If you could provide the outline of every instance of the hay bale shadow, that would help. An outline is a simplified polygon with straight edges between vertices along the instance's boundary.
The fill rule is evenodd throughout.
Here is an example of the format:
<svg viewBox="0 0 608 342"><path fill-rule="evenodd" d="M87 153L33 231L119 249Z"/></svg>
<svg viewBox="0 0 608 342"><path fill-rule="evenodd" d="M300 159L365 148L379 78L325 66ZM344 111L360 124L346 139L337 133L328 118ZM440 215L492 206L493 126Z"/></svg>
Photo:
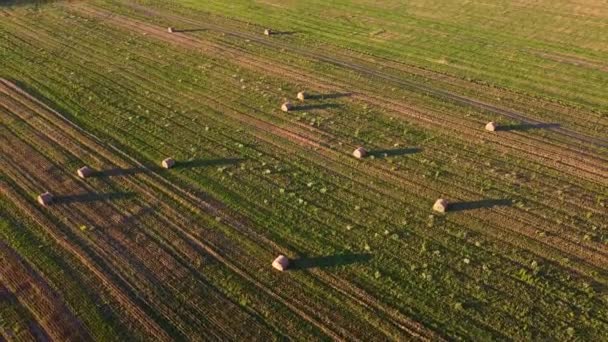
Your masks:
<svg viewBox="0 0 608 342"><path fill-rule="evenodd" d="M495 131L524 131L538 129L544 129L559 128L561 124L555 123L534 123L536 124L528 123L523 124L518 124L498 126Z"/></svg>
<svg viewBox="0 0 608 342"><path fill-rule="evenodd" d="M328 103L326 104L312 104L295 106L292 110L295 111L305 111L319 109L324 109L337 108L341 106L337 104Z"/></svg>
<svg viewBox="0 0 608 342"><path fill-rule="evenodd" d="M226 165L235 165L245 160L241 158L219 158L217 159L197 159L185 161L178 161L173 168L178 169L183 169L192 168L213 166Z"/></svg>
<svg viewBox="0 0 608 342"><path fill-rule="evenodd" d="M351 93L329 93L325 94L309 94L307 95L307 99L313 100L334 99L344 97L349 97L353 94Z"/></svg>
<svg viewBox="0 0 608 342"><path fill-rule="evenodd" d="M165 170L159 166L151 166L147 167L143 167L123 168L118 168L99 171L95 172L91 177L106 177L127 176L142 173L149 171L153 171L157 172L163 170Z"/></svg>
<svg viewBox="0 0 608 342"><path fill-rule="evenodd" d="M204 32L209 30L207 29L175 29L174 27L173 32L176 33L182 33L199 32Z"/></svg>
<svg viewBox="0 0 608 342"><path fill-rule="evenodd" d="M458 202L448 204L448 211L461 211L478 209L487 208L491 208L501 206L510 206L514 203L509 199L483 199L485 200L472 201Z"/></svg>
<svg viewBox="0 0 608 342"><path fill-rule="evenodd" d="M57 1L55 0L1 0L0 3L0 8L4 7L19 6L28 6L33 5L37 7L43 5L51 4L52 3Z"/></svg>
<svg viewBox="0 0 608 342"><path fill-rule="evenodd" d="M90 193L60 196L56 196L53 198L53 202L58 204L81 203L86 203L102 201L110 201L131 198L135 196L135 192L117 192L113 193Z"/></svg>
<svg viewBox="0 0 608 342"><path fill-rule="evenodd" d="M274 31L273 29L272 34L273 35L293 35L301 33L302 32L296 31Z"/></svg>
<svg viewBox="0 0 608 342"><path fill-rule="evenodd" d="M423 150L420 148L398 148L396 149L391 149L373 150L368 152L369 156L373 156L375 158L383 158L390 157L407 155L421 152Z"/></svg>
<svg viewBox="0 0 608 342"><path fill-rule="evenodd" d="M296 270L301 270L313 268L324 268L342 266L367 262L372 259L372 254L360 254L349 253L345 254L339 254L327 256L313 257L303 257L292 260L289 269Z"/></svg>

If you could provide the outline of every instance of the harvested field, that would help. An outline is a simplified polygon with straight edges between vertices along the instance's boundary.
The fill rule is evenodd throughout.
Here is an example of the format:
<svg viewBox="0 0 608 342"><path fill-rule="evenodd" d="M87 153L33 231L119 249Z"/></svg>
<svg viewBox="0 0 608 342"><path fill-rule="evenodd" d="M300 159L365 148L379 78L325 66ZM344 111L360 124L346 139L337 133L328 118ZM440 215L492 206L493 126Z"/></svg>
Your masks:
<svg viewBox="0 0 608 342"><path fill-rule="evenodd" d="M88 2L58 2L39 6L24 5L3 8L0 28L0 182L0 339L186 340L455 340L602 340L608 338L608 137L608 100L604 95L608 13L600 9L567 16L575 9L564 1L527 3L453 5L430 2L312 1L308 5L270 0L251 5L244 1L127 1L97 0ZM544 21L516 28L510 37L501 27L533 11ZM560 40L550 19L558 16L568 25L567 42ZM49 191L53 201L40 206L36 196ZM438 209L433 206L439 197L450 201ZM272 264L279 254L290 264ZM265 27L274 27L270 38L263 35ZM280 109L289 100L294 106Z"/></svg>

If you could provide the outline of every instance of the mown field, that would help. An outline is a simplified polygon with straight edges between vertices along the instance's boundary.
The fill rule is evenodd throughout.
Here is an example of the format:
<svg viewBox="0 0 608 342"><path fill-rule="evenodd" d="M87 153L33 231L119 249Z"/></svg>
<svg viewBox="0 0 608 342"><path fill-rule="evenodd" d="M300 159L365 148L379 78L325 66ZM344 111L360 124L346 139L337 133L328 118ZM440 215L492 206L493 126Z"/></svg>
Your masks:
<svg viewBox="0 0 608 342"><path fill-rule="evenodd" d="M600 1L502 1L482 2L337 0L333 1L126 1L98 0L83 2L24 3L0 8L0 338L7 340L385 340L608 340L608 37L608 8ZM279 272L269 265L279 253L293 260L289 271ZM52 191L57 201L45 208L36 202L37 194ZM438 197L452 203L444 215L430 209ZM83 180L74 171L85 164L99 172ZM158 163L170 155L178 161L175 169L163 170ZM370 154L358 160L350 153L362 145ZM483 130L489 120L500 124L496 133ZM296 107L286 114L279 108L286 99ZM303 103L294 98L303 89L310 95ZM264 37L267 26L277 33Z"/></svg>

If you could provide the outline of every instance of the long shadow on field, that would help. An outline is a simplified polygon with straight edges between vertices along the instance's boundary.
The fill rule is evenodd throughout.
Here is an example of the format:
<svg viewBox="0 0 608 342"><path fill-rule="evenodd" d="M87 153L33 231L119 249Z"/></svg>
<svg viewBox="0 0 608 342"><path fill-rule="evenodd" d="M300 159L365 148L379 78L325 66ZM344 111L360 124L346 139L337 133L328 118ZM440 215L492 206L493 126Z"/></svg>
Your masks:
<svg viewBox="0 0 608 342"><path fill-rule="evenodd" d="M365 263L372 259L372 254L354 254L350 253L348 254L340 254L328 256L316 257L304 257L293 260L290 269L296 270L300 270L312 268L322 268L342 266L359 263Z"/></svg>
<svg viewBox="0 0 608 342"><path fill-rule="evenodd" d="M173 32L178 33L185 33L194 32L198 32L209 31L206 29L174 29Z"/></svg>
<svg viewBox="0 0 608 342"><path fill-rule="evenodd" d="M74 195L56 196L53 198L53 202L60 204L75 203L85 203L101 201L108 201L131 198L135 196L135 193L131 192L116 192L114 193L90 193Z"/></svg>
<svg viewBox="0 0 608 342"><path fill-rule="evenodd" d="M332 99L344 97L348 97L352 95L352 93L329 93L325 94L311 94L307 95L307 99L315 100Z"/></svg>
<svg viewBox="0 0 608 342"><path fill-rule="evenodd" d="M33 5L37 6L39 5L43 5L47 2L51 2L49 1L35 0L0 0L0 8L5 7L27 5Z"/></svg>
<svg viewBox="0 0 608 342"><path fill-rule="evenodd" d="M508 199L486 199L484 200L462 202L450 203L448 207L448 211L458 211L471 210L485 208L491 208L499 206L510 206L514 203Z"/></svg>
<svg viewBox="0 0 608 342"><path fill-rule="evenodd" d="M510 125L498 126L496 130L499 131L524 131L536 129L545 129L556 128L560 127L560 124L556 123L539 123L537 124L516 124Z"/></svg>
<svg viewBox="0 0 608 342"><path fill-rule="evenodd" d="M91 176L96 177L104 177L125 176L132 175L142 173L148 171L153 171L158 172L164 169L159 166L154 166L141 167L127 168L119 168L104 170L96 172Z"/></svg>
<svg viewBox="0 0 608 342"><path fill-rule="evenodd" d="M272 35L292 35L300 33L301 32L295 31L272 31Z"/></svg>
<svg viewBox="0 0 608 342"><path fill-rule="evenodd" d="M421 152L423 150L420 148L400 148L396 149L392 149L374 150L370 151L368 155L373 156L376 158L381 158L406 155L417 153Z"/></svg>
<svg viewBox="0 0 608 342"><path fill-rule="evenodd" d="M221 158L217 159L198 159L186 161L180 161L176 162L174 168L178 169L183 168L191 168L212 166L225 165L234 165L240 162L244 161L244 159L238 158Z"/></svg>
<svg viewBox="0 0 608 342"><path fill-rule="evenodd" d="M292 110L297 111L302 111L320 109L327 109L340 107L340 105L336 104L328 103L326 104L318 104L300 105L296 105L294 109Z"/></svg>

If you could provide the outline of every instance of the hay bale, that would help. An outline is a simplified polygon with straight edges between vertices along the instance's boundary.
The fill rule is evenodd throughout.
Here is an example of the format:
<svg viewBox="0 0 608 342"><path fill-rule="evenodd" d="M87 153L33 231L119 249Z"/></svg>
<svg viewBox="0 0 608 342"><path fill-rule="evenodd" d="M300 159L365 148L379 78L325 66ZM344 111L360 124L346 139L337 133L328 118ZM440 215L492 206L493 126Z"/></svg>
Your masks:
<svg viewBox="0 0 608 342"><path fill-rule="evenodd" d="M359 159L363 158L367 155L367 151L362 147L358 147L358 148L354 150L352 154L353 154L354 157Z"/></svg>
<svg viewBox="0 0 608 342"><path fill-rule="evenodd" d="M173 33L174 32L174 28L170 27L168 27L167 30L168 33Z"/></svg>
<svg viewBox="0 0 608 342"><path fill-rule="evenodd" d="M81 178L87 178L93 175L94 172L95 171L87 166L83 166L77 170L77 175Z"/></svg>
<svg viewBox="0 0 608 342"><path fill-rule="evenodd" d="M304 101L306 97L306 95L304 91L299 91L297 95L297 99L301 101Z"/></svg>
<svg viewBox="0 0 608 342"><path fill-rule="evenodd" d="M485 127L486 130L489 131L496 131L497 127L496 123L494 122L488 122Z"/></svg>
<svg viewBox="0 0 608 342"><path fill-rule="evenodd" d="M265 29L264 31L264 35L269 36L272 34L272 30L270 29Z"/></svg>
<svg viewBox="0 0 608 342"><path fill-rule="evenodd" d="M290 102L286 102L282 104L281 109L282 111L286 112L290 111L293 107L291 103Z"/></svg>
<svg viewBox="0 0 608 342"><path fill-rule="evenodd" d="M437 199L433 206L433 210L441 213L445 213L447 211L448 207L448 201L440 198L441 199Z"/></svg>
<svg viewBox="0 0 608 342"><path fill-rule="evenodd" d="M289 265L289 259L283 255L279 255L274 261L273 260L272 267L280 271L285 271Z"/></svg>
<svg viewBox="0 0 608 342"><path fill-rule="evenodd" d="M45 206L51 204L53 200L53 196L51 193L47 192L40 194L37 199L37 200L41 205Z"/></svg>
<svg viewBox="0 0 608 342"><path fill-rule="evenodd" d="M165 158L161 163L162 167L166 169L172 168L175 164L175 160L172 158Z"/></svg>

